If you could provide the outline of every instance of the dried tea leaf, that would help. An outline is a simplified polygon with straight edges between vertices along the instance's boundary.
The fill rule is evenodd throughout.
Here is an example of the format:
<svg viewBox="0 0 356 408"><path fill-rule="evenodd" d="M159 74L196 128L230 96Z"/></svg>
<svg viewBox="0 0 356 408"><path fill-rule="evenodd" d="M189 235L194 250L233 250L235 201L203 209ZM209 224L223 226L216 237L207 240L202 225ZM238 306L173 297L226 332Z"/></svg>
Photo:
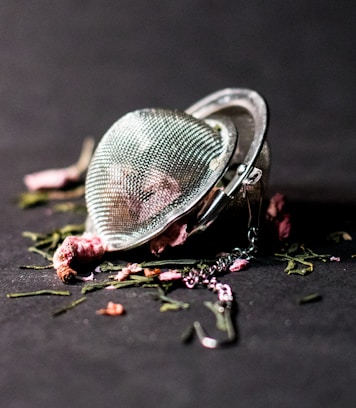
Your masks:
<svg viewBox="0 0 356 408"><path fill-rule="evenodd" d="M126 267L128 263L124 263L115 265L112 263L108 261L104 261L106 262L101 263L98 268L101 272L107 272L120 271Z"/></svg>
<svg viewBox="0 0 356 408"><path fill-rule="evenodd" d="M40 255L44 258L51 261L53 260L53 255L56 249L57 249L67 236L78 235L83 234L85 228L84 224L68 224L61 228L46 234L39 233L27 231L22 232L22 236L23 236L32 240L33 245L28 248L29 251Z"/></svg>
<svg viewBox="0 0 356 408"><path fill-rule="evenodd" d="M85 204L81 204L72 202L67 202L63 203L60 203L53 206L53 211L58 212L66 213L85 214L87 213L87 208Z"/></svg>
<svg viewBox="0 0 356 408"><path fill-rule="evenodd" d="M297 299L297 303L299 304L303 304L315 302L322 300L322 296L321 295L317 293L313 293L313 294L308 295L301 298Z"/></svg>
<svg viewBox="0 0 356 408"><path fill-rule="evenodd" d="M91 283L87 284L81 289L81 293L84 294L94 291L103 289L109 287L112 289L118 289L126 287L135 286L141 286L148 283L152 282L153 278L149 277L146 277L138 275L131 275L127 280L121 281L106 280L106 281L98 283Z"/></svg>
<svg viewBox="0 0 356 408"><path fill-rule="evenodd" d="M9 298L29 297L32 296L52 295L59 296L67 296L71 295L71 292L67 291L46 290L45 290L37 290L39 291L25 292L7 294L6 296Z"/></svg>
<svg viewBox="0 0 356 408"><path fill-rule="evenodd" d="M176 300L172 298L167 296L162 288L163 287L158 287L158 291L157 300L159 300L163 302L163 304L160 309L161 312L171 310L176 310L187 309L191 306L188 303Z"/></svg>
<svg viewBox="0 0 356 408"><path fill-rule="evenodd" d="M18 201L18 206L22 209L27 209L46 204L50 201L55 200L70 200L84 197L85 191L85 186L81 185L72 189L61 191L63 190L38 191L31 191L20 194Z"/></svg>
<svg viewBox="0 0 356 408"><path fill-rule="evenodd" d="M86 297L82 297L78 299L61 308L57 310L52 313L52 316L55 317L68 311L72 309L86 300Z"/></svg>
<svg viewBox="0 0 356 408"><path fill-rule="evenodd" d="M21 269L25 269L40 270L51 269L53 268L53 264L48 264L50 265L43 265L45 266L37 265L20 265L19 268Z"/></svg>
<svg viewBox="0 0 356 408"><path fill-rule="evenodd" d="M175 311L181 310L182 308L181 309L180 305L172 303L163 303L160 307L160 312Z"/></svg>
<svg viewBox="0 0 356 408"><path fill-rule="evenodd" d="M276 253L275 256L278 260L287 262L287 265L284 271L288 274L297 274L303 276L314 271L314 263L310 260L315 260L325 262L330 259L330 255L324 254L318 254L309 248L305 247L303 244L293 243L284 253Z"/></svg>

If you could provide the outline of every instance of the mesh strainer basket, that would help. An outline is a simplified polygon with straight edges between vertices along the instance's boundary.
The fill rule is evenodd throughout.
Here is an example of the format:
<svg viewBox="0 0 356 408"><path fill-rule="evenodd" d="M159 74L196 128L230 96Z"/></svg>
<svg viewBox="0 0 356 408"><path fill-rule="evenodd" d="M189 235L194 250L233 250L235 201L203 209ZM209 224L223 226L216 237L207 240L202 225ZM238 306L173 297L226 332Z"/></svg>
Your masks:
<svg viewBox="0 0 356 408"><path fill-rule="evenodd" d="M268 166L268 148L264 142L267 120L266 104L256 92L243 89L225 89L209 96L183 112L164 109L142 109L127 114L113 124L99 143L88 170L86 182L86 199L88 211L87 231L94 232L100 236L108 251L127 250L138 246L158 236L181 217L191 217L191 233L204 229L214 221L222 211L233 203L241 205L242 187L247 184L254 185L253 179L264 177Z"/></svg>

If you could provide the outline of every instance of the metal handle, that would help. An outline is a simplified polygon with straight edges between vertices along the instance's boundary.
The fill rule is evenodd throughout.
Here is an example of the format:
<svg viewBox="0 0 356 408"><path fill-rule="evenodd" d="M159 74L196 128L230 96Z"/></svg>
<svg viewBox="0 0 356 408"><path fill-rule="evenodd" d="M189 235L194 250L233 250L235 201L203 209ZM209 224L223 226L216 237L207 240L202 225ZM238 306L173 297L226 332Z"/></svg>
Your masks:
<svg viewBox="0 0 356 408"><path fill-rule="evenodd" d="M258 170L253 167L264 145L268 122L268 113L267 106L263 98L255 91L247 89L233 88L228 88L214 93L204 98L185 110L187 113L199 119L205 119L211 115L218 113L223 114L225 109L228 115L232 113L227 111L232 108L238 108L249 114L252 119L254 130L252 140L243 140L249 144L247 151L238 167L234 176L225 188L217 192L210 201L205 206L203 211L200 215L196 225L195 230L204 230L212 223L226 205L228 205L244 184L253 184ZM245 134L240 134L239 137L243 138Z"/></svg>

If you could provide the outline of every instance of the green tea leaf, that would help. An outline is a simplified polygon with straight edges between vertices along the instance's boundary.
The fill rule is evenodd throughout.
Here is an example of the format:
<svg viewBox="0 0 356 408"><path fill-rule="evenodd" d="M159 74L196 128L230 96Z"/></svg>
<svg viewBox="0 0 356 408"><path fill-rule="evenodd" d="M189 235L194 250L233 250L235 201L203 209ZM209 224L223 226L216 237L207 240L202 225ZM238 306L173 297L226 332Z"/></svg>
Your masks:
<svg viewBox="0 0 356 408"><path fill-rule="evenodd" d="M67 296L71 295L71 292L67 291L46 290L37 290L39 291L27 292L15 293L7 294L7 298L12 298L27 297L34 296L50 295L61 296Z"/></svg>
<svg viewBox="0 0 356 408"><path fill-rule="evenodd" d="M175 311L181 310L182 308L181 309L180 305L172 303L163 303L160 307L160 312Z"/></svg>
<svg viewBox="0 0 356 408"><path fill-rule="evenodd" d="M163 287L158 287L158 292L157 299L163 302L163 305L161 306L160 311L174 310L187 309L191 306L188 303L176 300L172 298L167 296L162 288ZM169 306L164 306L166 305L171 305Z"/></svg>
<svg viewBox="0 0 356 408"><path fill-rule="evenodd" d="M301 298L297 299L297 303L300 304L304 304L308 303L315 302L322 300L322 296L321 295L317 293L313 293L313 294L308 295Z"/></svg>
<svg viewBox="0 0 356 408"><path fill-rule="evenodd" d="M87 299L86 297L82 297L78 299L59 309L58 309L52 313L52 317L53 315L54 317L64 313L72 309L83 302Z"/></svg>
<svg viewBox="0 0 356 408"><path fill-rule="evenodd" d="M312 260L314 260L325 262L330 259L330 255L326 254L318 254L309 248L306 248L303 244L295 243L288 248L285 252L275 254L275 257L279 260L287 262L287 267L283 270L288 274L295 274L303 276L314 271L314 267Z"/></svg>
<svg viewBox="0 0 356 408"><path fill-rule="evenodd" d="M38 270L53 269L53 264L50 264L48 265L43 266L39 265L20 265L19 268L22 269L29 269Z"/></svg>

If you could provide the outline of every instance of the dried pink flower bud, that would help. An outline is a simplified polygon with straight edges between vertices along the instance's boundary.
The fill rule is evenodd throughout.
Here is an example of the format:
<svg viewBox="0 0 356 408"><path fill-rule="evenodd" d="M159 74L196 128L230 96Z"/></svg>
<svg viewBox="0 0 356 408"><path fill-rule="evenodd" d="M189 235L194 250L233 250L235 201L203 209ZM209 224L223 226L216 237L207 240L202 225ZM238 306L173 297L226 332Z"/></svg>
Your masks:
<svg viewBox="0 0 356 408"><path fill-rule="evenodd" d="M82 236L70 236L66 237L62 244L56 251L53 257L53 263L58 275L64 283L67 283L76 276L76 271L72 269L74 260L78 264L83 264L93 262L98 260L105 254L105 248L100 238L97 236L90 234L85 234Z"/></svg>
<svg viewBox="0 0 356 408"><path fill-rule="evenodd" d="M181 279L182 278L182 274L176 270L170 270L163 272L158 276L159 280L164 281L168 281Z"/></svg>
<svg viewBox="0 0 356 408"><path fill-rule="evenodd" d="M287 239L290 235L291 231L291 227L290 214L284 214L284 216L282 220L281 220L277 223L278 231L278 236L280 241Z"/></svg>
<svg viewBox="0 0 356 408"><path fill-rule="evenodd" d="M276 193L270 200L269 205L267 209L267 216L273 219L278 217L279 214L284 211L284 210L286 203L285 197L280 193Z"/></svg>
<svg viewBox="0 0 356 408"><path fill-rule="evenodd" d="M246 259L243 259L237 258L229 268L230 271L233 272L239 271L245 268L249 263L250 262Z"/></svg>
<svg viewBox="0 0 356 408"><path fill-rule="evenodd" d="M289 213L286 208L286 201L284 196L280 193L276 193L270 200L270 202L266 212L266 218L272 229L274 234L276 234L279 241L283 241L289 237L291 232L291 217Z"/></svg>
<svg viewBox="0 0 356 408"><path fill-rule="evenodd" d="M123 268L122 270L118 272L116 276L115 275L114 280L120 281L124 281L130 275L130 271L126 268Z"/></svg>

